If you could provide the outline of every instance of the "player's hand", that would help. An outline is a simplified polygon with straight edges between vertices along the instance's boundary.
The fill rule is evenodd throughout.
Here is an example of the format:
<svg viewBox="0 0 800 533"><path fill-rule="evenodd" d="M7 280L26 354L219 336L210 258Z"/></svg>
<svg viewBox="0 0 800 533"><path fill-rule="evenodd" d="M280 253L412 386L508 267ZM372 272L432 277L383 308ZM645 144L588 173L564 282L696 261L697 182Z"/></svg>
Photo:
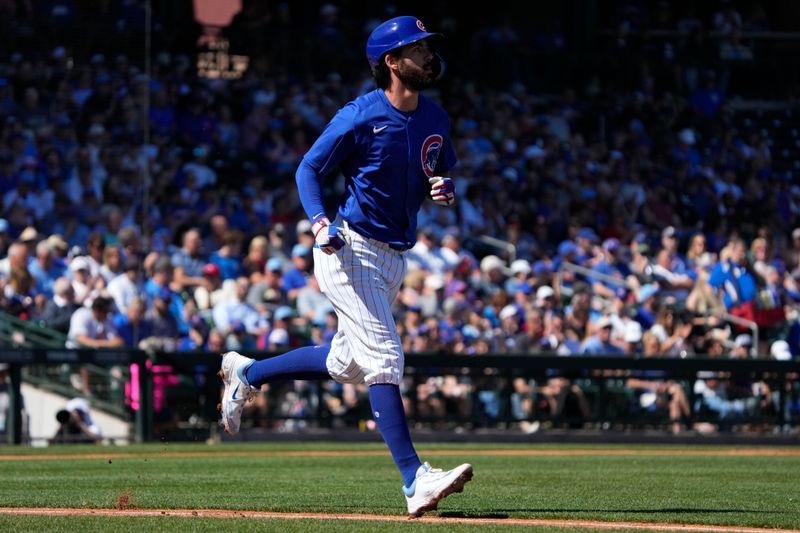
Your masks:
<svg viewBox="0 0 800 533"><path fill-rule="evenodd" d="M439 205L446 206L452 205L455 201L455 186L454 182L451 178L434 176L428 179L431 186L431 191L430 195L432 200Z"/></svg>
<svg viewBox="0 0 800 533"><path fill-rule="evenodd" d="M325 253L329 255L343 248L345 245L350 244L350 238L345 229L337 226L331 225L327 217L321 217L312 224L312 232L315 238L316 245Z"/></svg>

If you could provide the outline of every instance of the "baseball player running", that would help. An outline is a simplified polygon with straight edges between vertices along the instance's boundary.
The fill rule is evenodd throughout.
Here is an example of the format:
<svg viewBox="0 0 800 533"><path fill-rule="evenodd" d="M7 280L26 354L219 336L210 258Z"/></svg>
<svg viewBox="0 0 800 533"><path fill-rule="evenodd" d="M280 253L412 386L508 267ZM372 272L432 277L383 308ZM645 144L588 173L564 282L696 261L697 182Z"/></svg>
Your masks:
<svg viewBox="0 0 800 533"><path fill-rule="evenodd" d="M409 515L418 516L435 509L439 501L453 492L460 492L472 476L472 465L464 464L445 472L420 461L411 440L398 386L403 375L404 356L390 308L406 272L404 252L415 244L418 209L426 198L445 206L454 204L454 181L441 175L455 166L456 158L449 135L449 118L440 107L419 93L433 84L444 68L443 60L429 48L429 39L441 34L427 32L421 21L412 16L401 16L382 23L371 33L366 46L367 58L378 88L348 103L337 113L303 159L295 175L300 198L315 235L314 268L320 287L335 307L340 327L330 346L305 347L260 362L231 351L223 356L220 374L224 382L221 423L230 435L238 431L243 407L263 383L284 379L332 379L345 383L367 383L374 419L403 479ZM327 217L322 204L321 181L337 167L346 177L346 190L339 200L336 218Z"/></svg>

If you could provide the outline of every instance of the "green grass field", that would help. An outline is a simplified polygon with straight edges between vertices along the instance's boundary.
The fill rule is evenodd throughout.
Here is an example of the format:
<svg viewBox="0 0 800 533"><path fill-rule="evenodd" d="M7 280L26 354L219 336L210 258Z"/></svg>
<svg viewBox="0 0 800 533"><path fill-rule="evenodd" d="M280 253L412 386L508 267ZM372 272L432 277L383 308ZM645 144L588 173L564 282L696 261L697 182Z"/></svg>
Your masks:
<svg viewBox="0 0 800 533"><path fill-rule="evenodd" d="M420 445L420 457L446 469L462 462L472 462L476 476L463 492L444 500L432 517L484 518L492 523L483 525L406 522L303 520L185 517L15 516L0 514L0 531L100 531L209 530L352 531L401 530L462 531L523 529L501 523L504 518L568 519L635 522L659 522L800 529L800 455L708 455L711 450L730 452L733 448L696 447L496 446ZM44 449L0 447L0 507L53 507L99 509L114 509L123 494L130 509L208 509L345 514L355 513L401 515L406 511L398 474L381 445L324 444L180 445L167 444L121 447L65 447ZM340 450L344 455L318 455L318 450ZM765 454L782 449L762 448ZM489 450L504 450L504 454L492 454Z"/></svg>

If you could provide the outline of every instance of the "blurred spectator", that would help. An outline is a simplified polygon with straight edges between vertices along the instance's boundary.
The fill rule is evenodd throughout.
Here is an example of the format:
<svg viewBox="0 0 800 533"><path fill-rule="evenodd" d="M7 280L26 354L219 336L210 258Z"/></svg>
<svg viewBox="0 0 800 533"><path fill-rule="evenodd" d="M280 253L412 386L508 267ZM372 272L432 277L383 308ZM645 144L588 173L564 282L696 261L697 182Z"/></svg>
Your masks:
<svg viewBox="0 0 800 533"><path fill-rule="evenodd" d="M123 345L123 340L118 334L113 324L111 313L113 305L113 301L110 297L99 295L92 302L90 307L81 307L74 312L71 318L68 336L68 347L76 348L82 346L96 348L118 347Z"/></svg>
<svg viewBox="0 0 800 533"><path fill-rule="evenodd" d="M174 282L178 290L191 289L198 286L207 286L206 281L203 277L203 268L207 262L203 259L202 248L203 244L200 232L197 228L191 228L184 233L182 239L182 246L171 257L171 262L174 269Z"/></svg>
<svg viewBox="0 0 800 533"><path fill-rule="evenodd" d="M313 260L311 250L308 246L298 243L292 249L291 258L292 268L284 273L282 289L286 292L289 301L294 302L301 289L307 285Z"/></svg>
<svg viewBox="0 0 800 533"><path fill-rule="evenodd" d="M250 283L247 277L238 277L236 281L236 288L235 295L214 305L212 314L215 326L223 333L231 332L234 325L238 324L250 335L260 335L267 329L268 325L267 319L246 301L247 295L250 288Z"/></svg>
<svg viewBox="0 0 800 533"><path fill-rule="evenodd" d="M57 412L56 417L59 427L56 433L50 441L51 444L76 444L99 443L102 437L102 432L100 428L91 418L88 400L81 398L73 398L67 402L65 408Z"/></svg>
<svg viewBox="0 0 800 533"><path fill-rule="evenodd" d="M65 334L69 332L70 324L72 315L79 307L75 301L73 288L69 280L64 277L60 277L53 283L53 297L45 301L44 307L38 315L38 319L49 328L59 331Z"/></svg>
<svg viewBox="0 0 800 533"><path fill-rule="evenodd" d="M123 265L122 272L115 277L108 283L107 290L109 294L113 299L119 313L126 314L128 306L135 300L139 299L144 293L144 287L141 281L140 276L141 267L139 261L135 258L129 258Z"/></svg>

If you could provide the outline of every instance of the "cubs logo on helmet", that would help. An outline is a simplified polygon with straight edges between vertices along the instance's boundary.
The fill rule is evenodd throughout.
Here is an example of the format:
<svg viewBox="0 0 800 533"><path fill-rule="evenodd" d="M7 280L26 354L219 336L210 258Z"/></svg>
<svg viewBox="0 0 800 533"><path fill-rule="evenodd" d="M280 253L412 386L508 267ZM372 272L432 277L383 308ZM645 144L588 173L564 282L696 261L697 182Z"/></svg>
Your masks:
<svg viewBox="0 0 800 533"><path fill-rule="evenodd" d="M443 143L443 137L438 134L432 134L426 138L422 145L421 154L421 161L423 170L426 176L430 178L434 176L437 163Z"/></svg>

